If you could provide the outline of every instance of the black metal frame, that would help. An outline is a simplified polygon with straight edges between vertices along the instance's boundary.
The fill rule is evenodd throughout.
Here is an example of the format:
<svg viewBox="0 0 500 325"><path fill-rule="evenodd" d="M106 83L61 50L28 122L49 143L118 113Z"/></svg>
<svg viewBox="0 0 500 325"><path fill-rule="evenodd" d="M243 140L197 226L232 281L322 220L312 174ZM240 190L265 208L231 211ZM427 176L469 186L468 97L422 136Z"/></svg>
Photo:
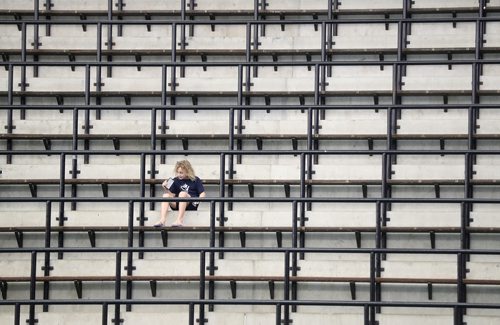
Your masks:
<svg viewBox="0 0 500 325"><path fill-rule="evenodd" d="M416 203L421 202L444 203L450 202L461 204L462 217L461 236L461 247L468 247L467 210L475 204L486 203L500 203L497 199L477 199L473 198L451 199L442 198L434 199L396 199L387 197L384 193L388 187L387 180L389 176L386 172L390 161L390 157L394 155L441 155L443 150L371 150L367 151L347 150L317 151L313 150L291 151L241 151L227 150L225 151L189 151L194 155L218 155L220 159L220 190L221 198L210 198L202 201L210 201L210 247L215 248L216 226L215 205L219 201L221 214L218 227L224 227L223 219L224 204L231 202L291 202L293 206L292 221L292 249L305 248L305 241L304 232L298 231L298 227L305 227L304 210L306 204L317 202L369 202L376 203L376 222L375 245L376 249L383 249L385 237L381 227L385 226L384 213L388 205L395 203L409 202ZM380 197L376 198L350 199L321 198L307 198L305 178L308 158L314 155L382 155L383 159L382 170L382 191ZM300 179L301 197L295 198L224 198L225 162L225 157L229 155L270 155L300 155L301 166ZM56 151L52 153L60 156L60 198L0 198L0 202L46 202L47 206L45 244L47 249L51 247L50 238L52 231L50 222L51 218L51 206L52 202L60 204L59 213L59 227L64 227L64 202L128 202L129 206L128 241L128 247L132 249L134 234L134 213L133 204L137 201L140 205L140 226L144 225L144 210L146 202L159 201L189 201L198 199L157 199L145 197L146 177L146 155L183 154L185 151L120 151L120 155L141 155L140 171L140 199L134 198L65 198L64 193L66 168L65 163L66 156L88 155L114 155L117 151L77 151ZM471 155L477 156L482 154L495 155L500 155L500 150L447 150L445 154L454 155L464 155L466 161L465 166L464 177L470 176L467 171ZM472 250L465 248L457 262L457 269L463 280L466 275L466 258ZM384 258L385 254L373 254L372 277L381 278L381 260ZM370 302L381 302L381 283L372 283ZM466 285L459 279L457 288L459 303L465 303ZM0 154L11 155L21 155L46 154L45 151L5 151ZM297 276L297 254L291 254L292 267L288 276ZM60 230L58 238L59 258L63 258L64 232ZM133 262L132 255L128 253L127 262L127 276L133 276ZM44 276L49 276L51 268L49 254L45 254ZM211 252L208 270L210 275L215 275L215 258ZM297 300L297 283L291 280L292 300ZM214 281L209 281L209 299L214 299ZM139 230L139 247L144 248L144 230ZM132 281L127 281L127 298L132 299ZM44 282L44 299L49 299L49 282ZM224 247L224 232L219 230L219 247ZM457 305L457 319L461 319L464 311ZM375 310L372 309L370 319L375 320ZM470 187L470 182L465 180L464 188ZM431 252L444 252L434 248ZM224 251L220 250L219 254L222 259ZM304 258L302 250L298 255ZM139 258L143 258L143 254L139 252ZM285 320L289 316L285 310ZM49 305L45 305L45 311Z"/></svg>
<svg viewBox="0 0 500 325"><path fill-rule="evenodd" d="M486 0L479 0L477 8L451 8L444 11L412 8L411 0L404 0L401 9L360 12L342 10L337 0L329 0L325 11L298 13L308 19L285 19L288 14L298 15L294 12L266 10L267 0L255 0L253 10L246 12L227 12L228 16L250 16L242 20L215 21L215 13L195 11L195 0L182 0L180 10L157 13L163 17L180 15L180 20L151 20L151 13L126 12L124 0L118 0L115 11L112 0L108 0L108 10L94 13L104 19L88 20L86 14L53 11L51 0L45 0L45 10L39 10L39 0L34 0L34 11L27 13L14 13L16 20L1 20L0 25L16 24L21 32L20 50L4 54L4 62L0 64L8 70L7 105L0 106L0 111L7 111L6 133L14 134L13 111L20 109L22 119L26 119L26 111L36 109L73 110L72 151L49 151L60 158L59 198L0 198L0 202L46 202L45 249L0 249L0 254L12 252L32 254L30 300L0 301L0 305L15 305L15 324L20 324L20 306L30 306L30 324L35 323L35 305L43 305L45 312L51 304L97 304L103 307L103 324L107 324L108 305L115 305L115 321L120 320L120 306L125 304L128 310L135 304L186 304L189 308L189 324L195 324L194 306L200 306L199 323L205 323L205 305L211 310L217 304L259 304L276 306L276 324L291 322L290 311L301 305L356 306L364 309L365 324L375 325L375 314L383 306L452 308L455 312L454 324L461 325L467 308L500 308L498 304L467 304L465 279L468 259L473 254L500 254L499 250L483 251L470 249L470 213L476 203L496 203L500 201L474 198L473 167L477 156L483 154L500 154L499 150L477 150L477 120L482 109L498 109L498 104L481 104L481 95L500 96L500 90L487 94L480 92L480 78L484 64L500 64L500 60L483 59L483 53L496 52L496 48L485 48L483 43L487 22L499 22L500 17L487 17L485 13L498 12L500 8L488 6ZM157 151L157 114L160 110L160 135L167 134L167 109L175 120L175 110L201 110L220 109L229 111L228 151L188 151L193 155L218 155L220 159L219 197L204 200L210 203L210 247L194 249L145 248L144 230L138 230L139 247L134 249L134 204L140 204L140 228L145 224L145 205L148 201L152 210L155 203L180 199L155 199L155 185L150 186L150 198L146 198L146 157L159 155L163 164L167 154L182 154L186 152L166 150L166 141L162 138ZM121 155L141 155L139 198L77 198L77 184L71 184L71 198L65 198L65 158L82 154L87 164L91 155L115 155L117 151L90 151L90 139L85 138L83 151L78 149L78 111L85 111L84 134L91 135L90 111L95 109L98 120L103 109L120 110L151 110L151 151L119 151ZM386 254L395 253L457 254L457 303L383 302L381 283L374 280L382 276L381 263ZM200 253L200 299L196 301L164 300L138 300L132 298L132 281L127 280L127 299L121 299L121 255L127 253L127 276L133 276L133 251L143 258L143 253L152 252L191 251ZM297 275L297 261L309 252L341 252L370 254L370 300L361 302L327 301L305 301L297 299L297 282L289 279ZM37 254L44 254L43 275L50 276L51 268L50 253L58 252L58 258L63 258L64 252L116 252L115 300L50 300L49 295L49 282L44 281L43 300L36 300L35 293ZM399 202L453 202L461 205L460 250L407 250L387 249L387 238L383 230L392 204ZM205 255L209 254L208 276L215 275L215 253L222 259L225 252L279 252L285 255L284 276L284 301L216 300L214 296L214 280L205 280ZM51 248L51 204L59 204L58 226L64 228L64 202L71 202L71 209L76 209L76 203L90 200L96 202L128 202L128 248L87 250L64 248L64 231L58 232L58 248ZM329 250L305 248L305 232L298 229L306 226L305 211L316 202L372 202L376 204L375 249ZM392 167L398 156L406 154L431 155L464 155L465 165L463 185L464 199L393 199L390 182ZM281 249L224 248L224 231L215 231L225 226L225 205L230 209L235 202L288 202L292 204L292 247ZM313 198L310 181L320 155L382 155L381 197L346 200ZM396 126L404 109L445 109L468 109L467 150L398 150ZM235 158L239 164L244 155L300 155L300 198L233 198L233 185L225 182L233 179ZM326 111L336 109L364 109L387 110L386 150L346 151L319 151L320 122ZM307 110L307 149L300 151L283 151L243 150L242 141L238 136L243 134L244 119L250 119L250 110ZM443 96L443 105L402 105L402 80L408 65L452 65L469 64L472 69L472 83L470 93L439 92L431 95ZM176 69L182 78L187 67L234 67L238 69L238 91L231 94L237 100L233 106L200 106L193 98L193 105L181 106L176 103L177 97L194 95L176 93ZM112 77L112 68L121 66L160 67L162 71L162 87L154 96L160 98L158 106L132 105L129 98L135 94L116 95L124 97L126 106L101 105L102 90L101 69L106 68L107 77ZM312 93L298 94L299 105L271 105L270 94L256 94L266 99L266 105L252 105L251 78L258 76L258 67L272 67L276 69L283 66L306 66L315 68L314 89ZM84 98L84 105L64 105L64 93L57 95L58 106L28 105L25 97L30 95L25 68L32 67L36 79L39 66L85 67L85 89L76 95ZM467 22L476 24L475 48L446 48L421 53L448 54L448 60L408 60L407 36L411 33L411 23L455 23ZM50 26L58 24L81 25L85 32L87 25L97 25L95 62L75 62L74 54L70 54L70 63L54 62L49 64L40 61L39 26L45 24L47 37L51 34ZM333 55L360 53L356 50L342 52L333 49L332 39L339 25L357 23L398 25L398 43L394 49L371 49L362 53L379 55L379 61L331 61ZM119 38L127 25L146 25L149 31L152 25L170 25L172 30L171 50L164 50L171 62L141 63L140 55L148 55L147 50L134 52L137 63L120 62L116 57L124 54L114 49L112 30L116 26ZM246 39L239 54L245 59L237 63L206 62L206 53L188 50L186 40L186 27L191 37L197 25L245 25ZM332 66L367 65L393 68L392 91L382 94L327 94L325 80L330 76ZM293 24L320 26L321 42L312 54L307 50L295 53L285 50L284 55L306 55L306 62L278 62L279 53L259 49L259 37L264 36L268 25L281 25L282 30ZM338 95L353 96L363 95L373 97L374 105L326 105L325 97ZM6 137L6 149L0 155L5 155L7 164L12 163L12 155L46 155L47 151L21 151L13 149L13 140ZM450 12L454 18L411 18L413 13L437 13ZM13 91L14 67L21 67L21 92ZM54 21L49 18L55 15L81 15L82 21ZM344 14L385 14L385 19L339 17ZM470 103L457 105L448 103L448 96L469 96ZM27 48L27 26L34 26L33 50ZM471 53L474 59L453 60L452 53ZM201 55L202 63L185 63L187 55ZM149 179L156 179L156 160L151 158ZM71 179L78 179L77 158L72 160ZM91 69L96 71L96 91L91 91ZM272 55L273 63L259 62L259 55ZM477 17L456 17L457 12L477 13ZM390 97L391 104L379 105L379 96ZM126 16L142 16L145 20L121 20ZM20 55L20 62L10 60L9 54ZM397 55L395 60L385 61L385 54ZM304 97L312 97L313 105L305 105ZM171 68L170 84L167 84L167 68ZM34 20L19 20L26 15L33 15ZM101 47L103 35L106 39L106 49ZM216 217L216 203L221 211ZM266 19L278 15L280 20ZM205 298L206 281L209 298ZM194 21L194 17L209 18ZM390 14L402 15L391 19ZM33 63L27 59L33 54ZM107 36L102 34L107 26ZM19 105L13 103L19 97Z"/></svg>

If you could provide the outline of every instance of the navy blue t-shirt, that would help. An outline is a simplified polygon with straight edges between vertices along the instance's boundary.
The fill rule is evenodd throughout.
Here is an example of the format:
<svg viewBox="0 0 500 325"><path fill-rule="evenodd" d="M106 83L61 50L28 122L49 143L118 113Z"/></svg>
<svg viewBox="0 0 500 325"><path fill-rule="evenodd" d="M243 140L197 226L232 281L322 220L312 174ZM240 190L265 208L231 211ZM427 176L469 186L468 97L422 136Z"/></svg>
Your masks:
<svg viewBox="0 0 500 325"><path fill-rule="evenodd" d="M173 178L174 182L169 190L177 196L178 196L180 192L186 192L192 197L199 197L201 193L205 191L204 187L200 178L196 177L194 181L193 181L188 178L180 180L177 177Z"/></svg>

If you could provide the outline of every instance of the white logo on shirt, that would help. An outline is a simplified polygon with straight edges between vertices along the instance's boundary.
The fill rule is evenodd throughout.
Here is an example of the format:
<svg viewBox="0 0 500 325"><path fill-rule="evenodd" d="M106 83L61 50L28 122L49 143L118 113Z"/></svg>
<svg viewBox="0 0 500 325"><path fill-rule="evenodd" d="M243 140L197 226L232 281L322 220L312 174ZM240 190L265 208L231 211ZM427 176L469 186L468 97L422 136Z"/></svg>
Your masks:
<svg viewBox="0 0 500 325"><path fill-rule="evenodd" d="M186 184L184 184L180 187L181 189L181 191L186 192L188 192L189 188L190 187Z"/></svg>

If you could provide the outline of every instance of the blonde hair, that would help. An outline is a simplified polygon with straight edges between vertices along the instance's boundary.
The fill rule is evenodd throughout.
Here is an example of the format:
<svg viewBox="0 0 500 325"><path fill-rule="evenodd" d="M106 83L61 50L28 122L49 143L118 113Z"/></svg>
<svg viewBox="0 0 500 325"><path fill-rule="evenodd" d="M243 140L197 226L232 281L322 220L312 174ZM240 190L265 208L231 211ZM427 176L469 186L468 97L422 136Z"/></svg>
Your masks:
<svg viewBox="0 0 500 325"><path fill-rule="evenodd" d="M196 177L195 174L194 170L192 166L188 160L180 160L182 161L177 161L174 169L174 173L176 173L178 169L178 168L182 168L186 173L186 175L190 180L194 181Z"/></svg>

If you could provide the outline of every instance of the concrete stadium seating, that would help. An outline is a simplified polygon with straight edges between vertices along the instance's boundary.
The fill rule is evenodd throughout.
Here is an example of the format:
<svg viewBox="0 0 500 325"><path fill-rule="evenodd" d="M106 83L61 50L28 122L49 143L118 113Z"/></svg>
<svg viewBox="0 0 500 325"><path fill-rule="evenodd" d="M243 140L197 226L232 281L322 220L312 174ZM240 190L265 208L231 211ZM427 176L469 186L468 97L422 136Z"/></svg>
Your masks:
<svg viewBox="0 0 500 325"><path fill-rule="evenodd" d="M205 299L204 309L194 303L194 322L213 324L305 324L313 322L328 324L396 324L497 324L500 319L500 308L436 307L433 303L495 303L499 302L500 267L498 202L480 202L497 200L500 187L500 158L497 152L500 135L498 37L500 0L406 1L397 0L289 1L117 1L67 1L0 0L0 128L0 216L0 244L1 324L15 324L15 307L8 301L41 299L81 301L116 298L150 300L186 300L181 304L121 304L119 315L124 325L145 322L189 324L189 300ZM173 175L176 161L189 159L204 182L208 199L235 198L235 202L202 202L198 211L187 211L183 228L170 227L177 213L170 210L165 228L152 227L159 220L160 202L127 202L162 197L161 181ZM20 309L20 323L34 316L39 324L80 324L117 323L113 302L103 318L101 305L37 305L32 313L26 303ZM34 279L29 249L54 248L111 249L105 252L37 253ZM116 251L128 248L168 248L174 251L122 253L118 274L116 268ZM281 306L278 321L274 301L319 301L316 305ZM363 302L382 302L381 308L341 306L343 302ZM210 304L210 300L255 300L252 304ZM420 252L368 253L379 248ZM298 247L325 251L298 253L284 251ZM60 179L61 156L65 155L64 179ZM391 302L407 302L416 306L389 306ZM228 252L207 252L207 248L228 248ZM474 254L479 249L496 251L491 255ZM294 198L318 200L310 203L292 202ZM200 273L207 278L200 289ZM455 253L460 249L472 249L470 253ZM480 22L482 11L489 20ZM145 153L143 171L140 152Z"/></svg>

